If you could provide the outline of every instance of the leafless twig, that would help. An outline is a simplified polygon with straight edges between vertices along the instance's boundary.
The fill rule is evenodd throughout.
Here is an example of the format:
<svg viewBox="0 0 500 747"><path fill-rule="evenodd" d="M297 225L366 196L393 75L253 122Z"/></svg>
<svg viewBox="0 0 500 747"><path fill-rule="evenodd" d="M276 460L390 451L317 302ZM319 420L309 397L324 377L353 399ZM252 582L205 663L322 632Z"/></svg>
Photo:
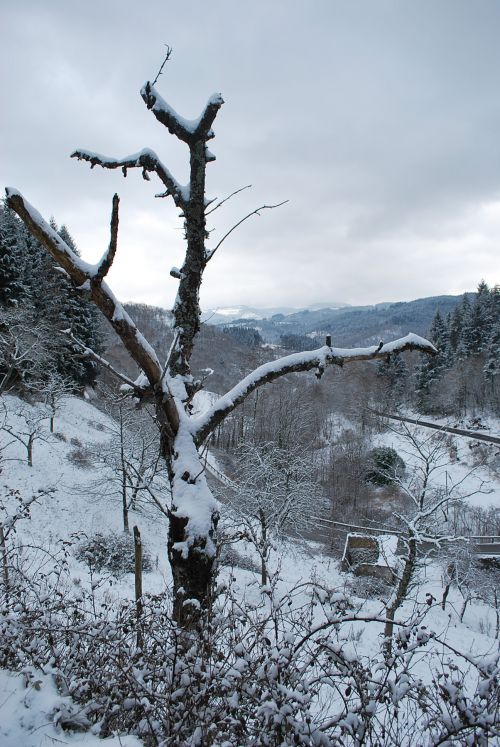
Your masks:
<svg viewBox="0 0 500 747"><path fill-rule="evenodd" d="M205 213L206 217L212 213L216 210L226 202L228 201L234 196L243 191L252 187L253 186L249 184L242 187L234 191L222 200L210 210Z"/></svg>
<svg viewBox="0 0 500 747"><path fill-rule="evenodd" d="M155 85L163 71L163 69L165 65L170 58L174 48L170 47L168 44L164 44L167 50L166 55L153 82L153 86Z"/></svg>
<svg viewBox="0 0 500 747"><path fill-rule="evenodd" d="M260 215L260 211L267 209L274 209L279 207L289 202L289 200L285 200L280 203L273 205L265 205L261 206L248 214L241 219L223 236L214 249L207 251L207 262L211 259L224 241L228 236L246 220L254 215Z"/></svg>

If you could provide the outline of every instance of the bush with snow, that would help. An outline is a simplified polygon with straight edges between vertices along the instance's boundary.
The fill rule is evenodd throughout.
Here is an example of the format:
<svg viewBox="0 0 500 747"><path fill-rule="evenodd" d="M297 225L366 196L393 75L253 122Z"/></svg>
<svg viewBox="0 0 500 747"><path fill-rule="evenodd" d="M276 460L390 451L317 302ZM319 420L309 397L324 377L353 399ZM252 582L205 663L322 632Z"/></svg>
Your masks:
<svg viewBox="0 0 500 747"><path fill-rule="evenodd" d="M92 570L101 571L107 571L116 577L119 577L126 573L134 573L134 540L131 534L123 533L97 534L80 542L75 549L75 555L77 559L89 566ZM150 571L152 567L151 558L143 544L142 549L142 571Z"/></svg>

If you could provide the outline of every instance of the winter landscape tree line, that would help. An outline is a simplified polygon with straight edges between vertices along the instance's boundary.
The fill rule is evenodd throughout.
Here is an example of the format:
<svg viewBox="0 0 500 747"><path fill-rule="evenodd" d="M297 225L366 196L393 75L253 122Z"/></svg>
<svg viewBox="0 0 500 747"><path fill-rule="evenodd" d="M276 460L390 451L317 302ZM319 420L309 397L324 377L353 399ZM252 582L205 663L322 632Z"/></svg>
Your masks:
<svg viewBox="0 0 500 747"><path fill-rule="evenodd" d="M82 355L65 331L69 330L85 344L101 352L100 323L94 305L90 303L84 291L77 290L63 271L55 271L52 259L10 208L4 202L0 206L0 345L0 390L16 384L20 389L24 385L29 389L46 386L49 381L59 378L76 391L95 382L97 371L95 363ZM73 239L64 225L60 229L53 220L51 226L73 250L77 252Z"/></svg>
<svg viewBox="0 0 500 747"><path fill-rule="evenodd" d="M499 403L498 378L500 371L500 288L496 286L490 289L485 282L481 281L474 296L464 295L460 303L444 319L438 311L434 317L429 335L441 352L431 361L424 361L419 370L417 384L417 407L422 412L461 415L474 408L486 408L498 413Z"/></svg>
<svg viewBox="0 0 500 747"><path fill-rule="evenodd" d="M150 312L137 306L135 318L115 298L104 281L118 247L118 196L113 197L109 248L95 266L82 261L67 230L45 221L17 190L9 189L0 216L0 318L3 433L10 434L28 450L27 469L37 465L21 430L57 375L72 392L95 383L97 364L120 385L112 396L111 444L93 453L75 439L68 457L78 468L100 461L109 481L104 499L121 507L124 532L148 505L168 524L167 548L172 580L167 594L143 595L140 535L135 527L135 596L128 604L101 593L97 556L106 540L80 545L78 559L88 564L90 587L69 583L71 542L62 538L58 553L50 552L51 571L28 573L23 554L12 540L14 527L27 520L43 496L23 496L7 486L1 501L0 559L3 569L0 665L25 673L28 684L40 673L52 672L61 691L73 703L57 721L63 729L95 729L103 737L119 731L137 735L148 745L350 745L485 744L499 736L499 646L484 657L458 650L443 631L430 630L426 617L437 607L450 611L449 586L457 586L470 606L477 584L465 578L463 557L443 551L456 540L448 513L462 505L451 483L444 494L432 477L457 456L444 436L421 439L407 431L415 465L410 472L394 448L372 448L380 423L369 405L410 402L408 380L416 381L421 411L434 412L460 402L463 411L493 405L495 399L442 399L441 381L465 368L464 380L480 367L486 381L495 384L492 340L498 324L496 292L481 284L476 298L460 303L460 340L437 314L430 333L435 345L416 335L351 351L334 347L328 335L322 347L274 359L268 351L248 375L235 369L236 383L203 401L210 372L195 373L191 362L200 331L199 292L204 269L221 244L210 245L204 222L210 205L205 198L205 167L216 158L207 147L223 98L212 95L197 121L183 120L148 81L140 92L144 102L160 123L189 147L190 184L183 188L149 148L126 158L112 158L81 150L72 156L105 169L141 169L144 179L154 172L183 215L187 247L184 265L170 273L180 281L166 353L163 339L155 351L139 330ZM334 519L394 522L402 549L394 557L392 583L368 588L364 605L354 576L351 591L311 578L285 589L274 559L291 537L312 539L310 515L315 511ZM220 564L225 547L247 541L259 563L259 590L247 598ZM134 372L119 370L107 360L103 334L93 307L101 310L137 367ZM420 600L421 570L429 566L429 544L442 552L444 598ZM361 656L353 645L353 624L381 628L373 650ZM227 333L254 350L261 342L254 330ZM212 450L220 458L223 470L215 481L208 477ZM54 433L54 397L51 424L42 437L65 441L65 435ZM12 412L13 392L32 402ZM140 417L122 410L126 401L142 408ZM153 312L160 335L167 319ZM356 374L345 374L355 362L365 363ZM2 441L0 455L10 453L11 443ZM407 366L400 355L408 350L413 357ZM422 662L429 666L430 676L422 676ZM98 494L100 478L89 487Z"/></svg>

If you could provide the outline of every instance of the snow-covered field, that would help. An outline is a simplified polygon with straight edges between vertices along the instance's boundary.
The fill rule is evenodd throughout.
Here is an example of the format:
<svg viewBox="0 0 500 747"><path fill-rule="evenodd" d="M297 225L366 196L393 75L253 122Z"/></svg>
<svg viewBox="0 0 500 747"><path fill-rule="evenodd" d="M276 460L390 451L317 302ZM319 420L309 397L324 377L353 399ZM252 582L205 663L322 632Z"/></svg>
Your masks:
<svg viewBox="0 0 500 747"><path fill-rule="evenodd" d="M500 483L497 472L500 467L500 446L450 434L447 438L449 446L448 455L444 455L433 476L436 481L444 486L459 485L459 492L471 506L479 506L486 509L490 506L500 507ZM409 467L416 464L415 451L408 439L402 433L402 428L388 420L390 429L374 437L377 445L391 446L400 454ZM424 443L436 437L436 431L420 426L409 424L407 429L417 440ZM485 428L477 433L500 437L498 421L493 419L484 419ZM442 425L449 424L443 421Z"/></svg>
<svg viewBox="0 0 500 747"><path fill-rule="evenodd" d="M107 472L94 466L91 454L109 441L112 428L111 420L87 401L68 396L56 415L54 433L49 433L47 418L39 421L33 446L33 466L28 466L26 446L4 430L0 430L0 494L9 503L9 491L18 491L25 499L41 490L43 494L31 507L31 518L18 521L15 542L56 552L62 541L75 542L75 535L91 537L97 533L122 532L121 502L106 491ZM26 687L23 675L0 671L0 747L39 747L58 744L93 745L99 742L91 733L69 734L58 725L58 715L68 707L67 700L59 695L49 674L38 673ZM445 638L448 644L472 657L495 654L500 643L494 639L495 611L477 600L469 604L463 622L459 621L460 597L452 587L445 612L437 602L427 611L426 626ZM348 583L355 598L358 593L354 577L340 571L337 561L323 554L320 544L304 543L283 546L273 555L272 566L279 569L279 586L284 592L302 582L316 579L328 588L343 590ZM144 592L160 593L170 584L170 572L166 555L166 517L149 509L145 512L132 512L130 523L139 525L145 547L152 559L152 570L144 575ZM469 476L472 459L469 447L464 447L467 453L446 468L449 480L462 482L466 492L473 492L473 486L488 478L489 492L474 496L473 500L500 505L500 485L488 468L482 467ZM416 594L397 613L402 620L409 618L417 608L424 609L430 597L440 602L443 593L442 570L437 563L428 563ZM40 414L39 409L7 395L0 421L22 434ZM353 653L370 655L380 644L383 627L381 623L353 622L350 636ZM239 594L255 599L261 592L258 574L236 568L232 570ZM383 617L385 608L381 599L358 596L356 603L363 616ZM110 599L123 597L133 599L134 589L133 575L125 574L107 592ZM69 553L69 573L74 583L89 583L88 568ZM142 743L134 737L122 737L105 741L113 747L133 747ZM389 433L378 439L379 443L395 445L400 452L402 444L394 434ZM421 675L424 679L432 675L426 660ZM435 643L439 661L447 653ZM96 491L95 485L102 481L103 491ZM243 546L242 552L250 555L251 549Z"/></svg>

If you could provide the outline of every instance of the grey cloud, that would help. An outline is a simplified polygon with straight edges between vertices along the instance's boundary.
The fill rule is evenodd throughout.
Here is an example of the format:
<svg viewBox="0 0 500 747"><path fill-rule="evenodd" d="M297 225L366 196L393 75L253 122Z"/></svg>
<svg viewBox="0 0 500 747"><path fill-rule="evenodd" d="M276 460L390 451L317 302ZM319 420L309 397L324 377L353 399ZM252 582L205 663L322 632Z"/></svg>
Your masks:
<svg viewBox="0 0 500 747"><path fill-rule="evenodd" d="M120 156L146 146L155 148L181 182L187 178L186 153L149 115L139 95L139 86L159 68L165 41L174 46L174 55L158 85L167 99L187 117L196 116L209 94L220 89L227 101L216 122L215 161L208 171L208 194L221 196L250 181L255 186L213 216L219 237L234 221L260 204L290 198L291 204L248 222L217 256L217 271L210 270L204 290L210 302L274 303L306 303L320 297L357 303L474 287L480 275L494 279L500 268L493 251L499 224L477 225L479 206L500 200L500 49L497 38L500 21L500 5L493 0L471 3L466 0L360 0L350 3L329 0L215 1L208 6L198 0L180 6L170 0L152 0L140 6L127 0L81 3L24 1L3 8L0 47L2 114L0 121L0 170L5 182L18 186L43 212L67 223L83 245L105 236L110 196L118 189L124 212L151 210L153 222L166 216L168 255L180 252L179 232L174 233L175 210L153 200L156 185L144 183L139 174L130 174L125 183L117 173L92 172L67 157L76 146ZM140 281L141 300L146 300L148 283L155 300L163 294L155 277L145 275ZM151 251L159 232L145 225L140 251ZM116 289L132 293L127 267L115 276ZM451 256L446 247L450 239L456 240L460 257ZM484 267L468 261L472 254L481 257ZM470 235L483 235L483 245L470 241ZM162 302L170 303L173 290L168 289Z"/></svg>

